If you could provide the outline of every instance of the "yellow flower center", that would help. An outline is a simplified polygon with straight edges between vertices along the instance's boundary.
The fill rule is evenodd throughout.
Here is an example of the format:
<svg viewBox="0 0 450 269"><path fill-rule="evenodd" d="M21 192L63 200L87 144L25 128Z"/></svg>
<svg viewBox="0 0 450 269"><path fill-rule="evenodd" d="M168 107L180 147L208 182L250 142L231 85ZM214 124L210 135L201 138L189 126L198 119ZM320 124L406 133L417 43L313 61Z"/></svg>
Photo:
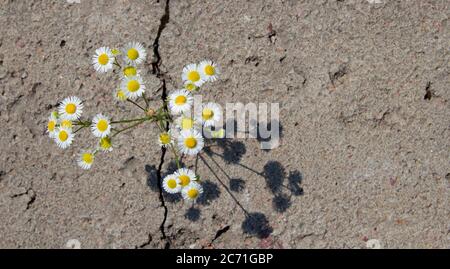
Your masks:
<svg viewBox="0 0 450 269"><path fill-rule="evenodd" d="M171 189L175 189L177 187L177 183L175 179L169 179L167 182L167 186Z"/></svg>
<svg viewBox="0 0 450 269"><path fill-rule="evenodd" d="M66 113L70 114L74 114L76 112L76 108L77 109L75 104L69 103L71 104L67 104L65 108Z"/></svg>
<svg viewBox="0 0 450 269"><path fill-rule="evenodd" d="M136 60L139 56L139 52L134 48L132 48L128 50L127 54L128 58L132 60Z"/></svg>
<svg viewBox="0 0 450 269"><path fill-rule="evenodd" d="M194 126L194 120L190 118L182 118L181 122L181 126L183 130L188 130L193 128Z"/></svg>
<svg viewBox="0 0 450 269"><path fill-rule="evenodd" d="M103 149L107 149L111 148L112 144L111 143L111 139L108 137L103 137L105 138L101 138L100 143L100 147Z"/></svg>
<svg viewBox="0 0 450 269"><path fill-rule="evenodd" d="M210 120L214 115L214 114L213 110L206 108L202 111L202 118L205 120Z"/></svg>
<svg viewBox="0 0 450 269"><path fill-rule="evenodd" d="M97 125L97 129L102 132L106 131L108 127L108 123L107 120L103 119L102 119L98 121Z"/></svg>
<svg viewBox="0 0 450 269"><path fill-rule="evenodd" d="M137 72L136 68L132 66L127 66L129 67L125 67L123 71L124 75L128 77L133 76L134 76L138 73Z"/></svg>
<svg viewBox="0 0 450 269"><path fill-rule="evenodd" d="M170 143L171 139L169 134L167 133L163 133L161 134L160 135L160 139L161 143L165 145Z"/></svg>
<svg viewBox="0 0 450 269"><path fill-rule="evenodd" d="M119 90L118 90L116 95L117 99L122 100L120 101L125 101L127 98L125 93L123 92L125 91Z"/></svg>
<svg viewBox="0 0 450 269"><path fill-rule="evenodd" d="M206 67L205 65L204 72L209 76L211 76L215 74L215 68L212 66L211 65L207 65Z"/></svg>
<svg viewBox="0 0 450 269"><path fill-rule="evenodd" d="M190 199L194 199L197 198L198 194L198 190L193 188L187 191L187 195Z"/></svg>
<svg viewBox="0 0 450 269"><path fill-rule="evenodd" d="M136 80L130 80L127 85L128 90L131 92L137 92L135 91L139 90L140 86L139 82Z"/></svg>
<svg viewBox="0 0 450 269"><path fill-rule="evenodd" d="M94 157L93 156L91 153L84 153L82 156L82 161L86 163L87 164L92 164L93 162Z"/></svg>
<svg viewBox="0 0 450 269"><path fill-rule="evenodd" d="M58 136L60 141L65 142L68 138L68 133L66 131L62 130L63 131L60 131Z"/></svg>
<svg viewBox="0 0 450 269"><path fill-rule="evenodd" d="M180 185L184 187L185 186L187 186L190 182L191 181L189 177L190 176L184 175L180 175L179 177L180 181Z"/></svg>
<svg viewBox="0 0 450 269"><path fill-rule="evenodd" d="M194 91L196 88L196 86L192 83L187 83L185 86L186 90L190 91Z"/></svg>
<svg viewBox="0 0 450 269"><path fill-rule="evenodd" d="M200 79L200 75L197 71L193 70L195 71L191 71L187 74L187 78L189 81L196 82Z"/></svg>
<svg viewBox="0 0 450 269"><path fill-rule="evenodd" d="M181 95L179 97L178 95L175 99L175 104L180 105L182 105L186 103L187 99L185 96Z"/></svg>
<svg viewBox="0 0 450 269"><path fill-rule="evenodd" d="M67 128L72 128L72 122L69 120L64 120L61 122L61 126Z"/></svg>
<svg viewBox="0 0 450 269"><path fill-rule="evenodd" d="M190 138L186 138L185 141L185 146L191 149L196 147L197 143L197 140L193 137L188 137Z"/></svg>
<svg viewBox="0 0 450 269"><path fill-rule="evenodd" d="M52 120L48 122L48 130L51 132L53 132L55 128L56 123L54 122L56 121Z"/></svg>
<svg viewBox="0 0 450 269"><path fill-rule="evenodd" d="M104 65L108 64L109 60L109 56L105 53L101 54L98 58L98 61L100 65Z"/></svg>

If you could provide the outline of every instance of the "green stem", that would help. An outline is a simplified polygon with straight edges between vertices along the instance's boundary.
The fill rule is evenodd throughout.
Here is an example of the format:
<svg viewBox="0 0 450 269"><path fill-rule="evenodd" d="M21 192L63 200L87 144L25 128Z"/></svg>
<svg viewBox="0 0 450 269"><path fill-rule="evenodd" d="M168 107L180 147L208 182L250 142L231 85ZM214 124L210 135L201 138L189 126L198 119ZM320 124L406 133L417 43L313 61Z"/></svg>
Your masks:
<svg viewBox="0 0 450 269"><path fill-rule="evenodd" d="M115 121L111 121L111 124L128 123L138 121L144 120L148 120L151 118L149 117L145 117L143 118L131 119L121 120Z"/></svg>
<svg viewBox="0 0 450 269"><path fill-rule="evenodd" d="M133 104L145 112L147 110L145 109L141 106L135 102L129 99L127 99L127 101Z"/></svg>
<svg viewBox="0 0 450 269"><path fill-rule="evenodd" d="M146 106L146 109L150 108L149 107L149 102L146 96L145 91L143 94L143 98L145 102Z"/></svg>
<svg viewBox="0 0 450 269"><path fill-rule="evenodd" d="M84 125L80 127L72 133L74 133L74 134L81 130L82 129L88 127Z"/></svg>
<svg viewBox="0 0 450 269"><path fill-rule="evenodd" d="M143 119L145 120L142 120L125 128L117 131L116 133L111 136L111 138L112 138L125 131L135 127L145 122L146 120L147 122L147 119Z"/></svg>
<svg viewBox="0 0 450 269"><path fill-rule="evenodd" d="M121 69L122 68L118 61L117 62L117 58L114 59L114 64L116 65Z"/></svg>
<svg viewBox="0 0 450 269"><path fill-rule="evenodd" d="M91 124L92 123L88 121L84 122L80 120L77 120L79 121L73 123L73 125L77 125L77 126L81 125L82 126L89 127Z"/></svg>

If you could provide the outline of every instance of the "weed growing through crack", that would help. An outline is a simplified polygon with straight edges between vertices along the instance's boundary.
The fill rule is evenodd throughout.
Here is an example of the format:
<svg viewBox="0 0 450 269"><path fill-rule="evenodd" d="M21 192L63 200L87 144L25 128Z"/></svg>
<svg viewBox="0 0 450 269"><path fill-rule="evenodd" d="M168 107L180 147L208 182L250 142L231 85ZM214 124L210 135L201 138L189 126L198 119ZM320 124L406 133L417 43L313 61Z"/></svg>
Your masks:
<svg viewBox="0 0 450 269"><path fill-rule="evenodd" d="M169 193L180 193L187 200L196 201L204 191L200 181L200 177L191 170L183 167L180 160L185 155L195 156L200 153L205 144L206 137L223 138L225 133L221 125L222 111L216 103L208 103L202 106L200 115L193 115L193 92L199 90L206 82L215 82L220 74L218 66L210 60L205 60L199 63L189 64L184 67L181 75L184 88L172 91L165 102L158 108L150 108L149 99L146 95L146 85L138 66L145 61L147 54L142 43L132 42L119 49L104 47L97 49L92 59L93 66L98 73L106 73L115 69L121 78L117 90L113 93L116 100L123 102L128 102L142 111L142 116L134 118L113 119L104 114L100 113L89 119L82 119L83 103L80 98L73 96L65 98L59 105L58 110L51 113L47 125L47 132L60 148L66 149L73 143L76 133L84 129L89 130L96 139L96 145L91 149L84 150L78 155L77 163L83 169L90 169L93 165L97 154L101 152L105 153L113 151L114 140L122 133L145 123L152 123L159 131L158 141L160 146L172 151L178 171L165 177L162 182L163 189Z"/></svg>

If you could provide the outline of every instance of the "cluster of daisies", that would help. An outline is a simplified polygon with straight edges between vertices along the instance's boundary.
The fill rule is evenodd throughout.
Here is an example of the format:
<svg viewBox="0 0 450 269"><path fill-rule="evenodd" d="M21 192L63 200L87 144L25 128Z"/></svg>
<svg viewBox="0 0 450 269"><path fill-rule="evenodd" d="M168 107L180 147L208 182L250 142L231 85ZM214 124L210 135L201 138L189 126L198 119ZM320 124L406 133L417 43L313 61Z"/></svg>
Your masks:
<svg viewBox="0 0 450 269"><path fill-rule="evenodd" d="M199 90L204 83L216 81L220 72L216 64L206 59L198 64L190 64L183 68L182 77L184 88L176 90L169 94L167 101L168 108L173 120L171 127L168 131L160 133L159 138L159 144L163 147L170 148L175 151L176 155L179 153L189 156L195 156L203 149L205 142L204 136L205 132L209 133L209 137L216 138L224 138L224 130L221 125L222 123L222 110L216 103L207 103L202 105L201 112L196 115L193 110L193 98L192 93ZM176 172L165 177L162 184L165 191L169 193L181 193L184 198L190 200L195 200L204 190L198 182L198 178L193 171L186 168L179 168Z"/></svg>
<svg viewBox="0 0 450 269"><path fill-rule="evenodd" d="M47 125L47 132L50 137L54 139L56 143L60 148L65 149L71 145L74 139L76 132L81 128L87 127L89 126L94 136L98 138L98 144L95 150L89 151L83 151L78 158L78 165L84 169L89 169L93 163L95 154L99 151L108 152L112 150L111 138L108 136L111 132L111 123L108 117L101 114L98 114L92 118L92 122L84 122L80 120L83 108L82 102L78 97L72 96L65 99L60 103L57 111L54 111L50 114ZM76 126L77 130L73 131Z"/></svg>
<svg viewBox="0 0 450 269"><path fill-rule="evenodd" d="M145 61L147 54L142 44L135 42L131 42L121 49L111 49L108 47L102 47L96 50L92 60L93 65L96 71L100 73L105 73L111 70L116 66L122 69L122 80L120 85L115 94L116 98L120 101L124 101L128 99L135 100L143 95L145 91L145 85L143 80L137 69L137 66ZM119 62L119 58L123 59L124 65L123 67Z"/></svg>
<svg viewBox="0 0 450 269"><path fill-rule="evenodd" d="M203 191L199 178L192 170L180 166L179 155L194 156L200 152L204 146L206 137L219 138L224 138L224 131L222 127L222 110L216 103L204 103L196 116L193 112L193 93L199 90L205 83L217 81L220 72L218 66L212 61L206 60L196 64L190 64L184 67L182 73L183 88L170 93L165 103L158 109L151 109L145 95L145 83L137 67L141 63L145 62L147 54L142 44L136 42L132 42L120 49L113 49L106 47L102 47L96 50L92 60L93 66L98 73L105 73L115 69L119 71L121 81L114 95L117 101L128 101L143 110L145 116L135 119L113 120L102 114L97 114L90 120L82 120L83 103L78 97L72 96L65 99L60 103L57 111L52 112L48 120L47 132L60 148L65 149L72 144L76 133L82 129L86 128L91 130L92 135L96 137L97 143L94 149L82 151L78 157L77 164L84 169L90 169L98 152L112 152L112 139L121 132L132 128L146 121L155 122L161 131L159 135L159 145L173 151L178 167L176 172L165 177L161 183L165 191L172 194L179 193L186 199L195 201ZM122 129L116 128L116 124L124 124L129 125ZM163 128L168 122L170 126L169 131ZM145 105L137 104L141 99L145 100Z"/></svg>

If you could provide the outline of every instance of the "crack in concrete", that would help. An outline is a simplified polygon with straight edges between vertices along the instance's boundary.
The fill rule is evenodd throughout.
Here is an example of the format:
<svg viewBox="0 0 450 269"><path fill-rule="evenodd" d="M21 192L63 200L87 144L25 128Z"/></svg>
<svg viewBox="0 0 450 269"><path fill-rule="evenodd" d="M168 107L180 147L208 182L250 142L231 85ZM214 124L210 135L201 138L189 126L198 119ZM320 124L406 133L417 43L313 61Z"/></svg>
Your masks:
<svg viewBox="0 0 450 269"><path fill-rule="evenodd" d="M215 241L230 229L230 225L226 225L226 226L221 229L220 229L217 231L215 236L211 242L211 244Z"/></svg>
<svg viewBox="0 0 450 269"><path fill-rule="evenodd" d="M160 24L158 28L157 34L154 40L153 45L153 52L155 59L152 63L152 74L159 78L162 84L161 88L162 92L161 99L164 105L164 108L167 112L167 107L165 104L165 100L167 97L167 91L165 78L163 73L161 72L160 67L162 61L161 56L159 52L159 41L162 33L169 21L170 17L170 0L166 0L164 11L164 13L160 20ZM165 229L165 225L167 218L168 213L168 209L165 203L163 194L162 185L162 175L161 171L165 160L166 149L162 147L161 152L160 162L157 171L157 184L159 191L159 198L161 205L164 209L164 216L159 228L161 233L161 239L166 241L164 248L166 249L170 248L170 239L166 235ZM169 124L167 123L164 129L169 130Z"/></svg>
<svg viewBox="0 0 450 269"><path fill-rule="evenodd" d="M24 192L18 193L10 196L11 198L12 199L26 195L28 198L28 200L26 204L26 210L28 210L35 201L36 199L36 194L35 192L31 187Z"/></svg>

